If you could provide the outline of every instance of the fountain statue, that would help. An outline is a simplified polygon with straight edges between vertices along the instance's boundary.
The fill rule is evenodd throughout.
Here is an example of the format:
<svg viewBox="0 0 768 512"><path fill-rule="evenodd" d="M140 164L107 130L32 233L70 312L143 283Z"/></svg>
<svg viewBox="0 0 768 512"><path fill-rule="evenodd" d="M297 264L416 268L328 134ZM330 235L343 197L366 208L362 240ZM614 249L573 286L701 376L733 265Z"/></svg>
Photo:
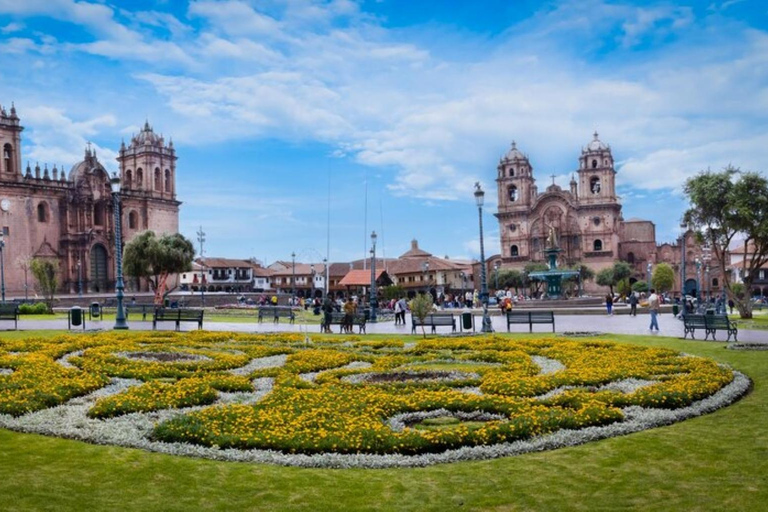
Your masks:
<svg viewBox="0 0 768 512"><path fill-rule="evenodd" d="M557 255L564 251L559 247L555 225L548 225L548 236L546 240L546 248L544 251L548 258L549 270L541 272L534 272L529 274L529 278L547 282L547 289L546 296L550 299L557 299L561 297L562 293L562 284L563 278L571 278L579 275L578 271L564 270L557 270Z"/></svg>

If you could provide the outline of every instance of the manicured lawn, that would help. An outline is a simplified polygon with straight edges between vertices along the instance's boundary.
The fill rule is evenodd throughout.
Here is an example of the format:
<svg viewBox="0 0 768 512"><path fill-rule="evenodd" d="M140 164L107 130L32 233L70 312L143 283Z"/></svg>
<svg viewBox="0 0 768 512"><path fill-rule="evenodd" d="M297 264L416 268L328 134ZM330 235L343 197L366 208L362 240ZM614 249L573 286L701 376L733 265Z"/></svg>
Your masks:
<svg viewBox="0 0 768 512"><path fill-rule="evenodd" d="M729 315L730 319L737 321L739 329L745 329L768 330L768 310L763 309L758 311L753 311L753 318L748 320L739 318L739 315Z"/></svg>
<svg viewBox="0 0 768 512"><path fill-rule="evenodd" d="M723 344L654 337L610 336L614 340L645 345L662 346L723 361L751 376L755 383L754 391L739 402L715 413L666 427L571 448L488 461L447 464L418 469L378 470L315 470L184 458L0 430L0 508L6 510L337 510L373 509L384 510L472 510L491 509L514 510L762 510L768 502L768 436L764 435L768 421L768 352L725 351ZM2 333L14 337L55 334L53 332Z"/></svg>

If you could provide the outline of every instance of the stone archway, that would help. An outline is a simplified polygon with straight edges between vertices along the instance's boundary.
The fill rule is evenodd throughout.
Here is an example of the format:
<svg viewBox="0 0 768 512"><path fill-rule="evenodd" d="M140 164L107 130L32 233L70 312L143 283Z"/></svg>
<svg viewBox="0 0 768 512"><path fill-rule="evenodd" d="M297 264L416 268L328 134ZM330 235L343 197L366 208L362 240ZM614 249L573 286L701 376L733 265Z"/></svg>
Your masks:
<svg viewBox="0 0 768 512"><path fill-rule="evenodd" d="M90 289L94 292L103 293L108 291L108 253L105 247L101 244L96 243L91 249L90 254Z"/></svg>
<svg viewBox="0 0 768 512"><path fill-rule="evenodd" d="M696 296L697 288L697 284L695 279L687 279L685 282L684 290L686 295Z"/></svg>

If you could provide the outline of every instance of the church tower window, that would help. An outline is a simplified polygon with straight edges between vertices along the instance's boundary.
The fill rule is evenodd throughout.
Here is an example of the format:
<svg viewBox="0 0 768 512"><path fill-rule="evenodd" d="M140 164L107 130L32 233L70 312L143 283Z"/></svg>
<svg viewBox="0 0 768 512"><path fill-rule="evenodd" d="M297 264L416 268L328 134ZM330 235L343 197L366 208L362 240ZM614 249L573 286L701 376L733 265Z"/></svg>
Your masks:
<svg viewBox="0 0 768 512"><path fill-rule="evenodd" d="M592 167L593 169L597 168L598 164L597 160L595 159L593 159L592 162Z"/></svg>
<svg viewBox="0 0 768 512"><path fill-rule="evenodd" d="M517 201L518 197L518 191L516 186L512 185L511 184L508 188L508 196L510 201L513 202Z"/></svg>
<svg viewBox="0 0 768 512"><path fill-rule="evenodd" d="M154 190L159 192L162 191L162 185L161 172L159 168L155 168L154 173Z"/></svg>
<svg viewBox="0 0 768 512"><path fill-rule="evenodd" d="M593 250L597 252L603 250L603 244L601 240L599 239L598 239L593 242Z"/></svg>
<svg viewBox="0 0 768 512"><path fill-rule="evenodd" d="M592 194L599 194L601 190L601 185L600 180L597 176L593 176L590 180L590 190Z"/></svg>
<svg viewBox="0 0 768 512"><path fill-rule="evenodd" d="M136 212L137 211L131 211L128 218L129 220L129 229L137 229L138 223L138 216Z"/></svg>
<svg viewBox="0 0 768 512"><path fill-rule="evenodd" d="M515 171L514 167L510 167L509 171L509 175L510 177L514 177L515 175Z"/></svg>
<svg viewBox="0 0 768 512"><path fill-rule="evenodd" d="M136 180L137 188L141 188L143 185L143 170L142 168L138 168L136 172Z"/></svg>
<svg viewBox="0 0 768 512"><path fill-rule="evenodd" d="M512 245L510 249L510 255L511 257L515 257L519 256L519 250L517 245Z"/></svg>
<svg viewBox="0 0 768 512"><path fill-rule="evenodd" d="M99 204L95 204L93 213L94 223L95 225L102 226L104 225L104 212L103 205Z"/></svg>
<svg viewBox="0 0 768 512"><path fill-rule="evenodd" d="M169 169L165 169L165 192L171 192L171 174Z"/></svg>
<svg viewBox="0 0 768 512"><path fill-rule="evenodd" d="M131 188L133 174L132 176L132 172L130 169L126 171L125 176L125 185L123 185L127 188Z"/></svg>
<svg viewBox="0 0 768 512"><path fill-rule="evenodd" d="M13 147L9 144L5 144L3 148L3 169L7 172L13 172Z"/></svg>
<svg viewBox="0 0 768 512"><path fill-rule="evenodd" d="M38 222L43 223L48 222L49 218L48 205L44 202L40 202L37 207L37 216Z"/></svg>

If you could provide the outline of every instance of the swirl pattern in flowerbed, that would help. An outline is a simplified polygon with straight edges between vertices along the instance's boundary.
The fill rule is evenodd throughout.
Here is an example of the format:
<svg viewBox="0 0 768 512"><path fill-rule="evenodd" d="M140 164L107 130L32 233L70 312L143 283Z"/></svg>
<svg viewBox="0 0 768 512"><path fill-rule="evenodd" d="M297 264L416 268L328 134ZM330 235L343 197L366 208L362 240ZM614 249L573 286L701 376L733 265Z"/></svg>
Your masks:
<svg viewBox="0 0 768 512"><path fill-rule="evenodd" d="M523 339L495 336L429 339L407 344L397 339L325 338L309 343L299 334L259 335L196 332L182 333L66 335L50 339L0 340L0 427L180 454L231 460L250 460L307 466L362 467L408 466L499 456L570 445L666 424L722 407L741 396L750 386L747 378L706 358L687 356L668 349L648 348L597 340Z"/></svg>

